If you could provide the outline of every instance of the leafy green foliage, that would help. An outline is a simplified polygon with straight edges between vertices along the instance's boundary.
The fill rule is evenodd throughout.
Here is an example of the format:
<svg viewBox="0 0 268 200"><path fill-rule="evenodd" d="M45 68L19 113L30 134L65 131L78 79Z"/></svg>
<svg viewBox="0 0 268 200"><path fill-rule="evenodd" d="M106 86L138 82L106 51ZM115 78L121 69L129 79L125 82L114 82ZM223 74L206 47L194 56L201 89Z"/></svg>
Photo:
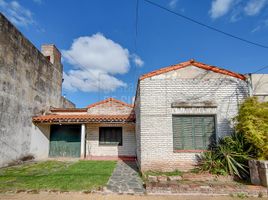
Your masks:
<svg viewBox="0 0 268 200"><path fill-rule="evenodd" d="M247 99L246 99L239 109L239 113L235 119L237 124L236 125L236 132L242 133L245 137L248 142L249 143L256 149L257 157L260 159L268 159L268 102L264 102L262 103L258 101L256 97L252 97Z"/></svg>
<svg viewBox="0 0 268 200"><path fill-rule="evenodd" d="M214 152L210 151L203 153L200 158L200 170L203 171L208 171L213 174L222 175L228 175L227 170L224 165Z"/></svg>
<svg viewBox="0 0 268 200"><path fill-rule="evenodd" d="M249 173L248 168L248 160L251 158L268 159L268 102L260 103L255 96L250 98L246 99L240 107L238 114L235 118L235 133L230 136L227 136L219 140L218 144L214 145L209 152L204 153L201 157L200 166L201 170L205 170L210 172L214 174L222 174L226 173L240 177L242 179L248 178Z"/></svg>

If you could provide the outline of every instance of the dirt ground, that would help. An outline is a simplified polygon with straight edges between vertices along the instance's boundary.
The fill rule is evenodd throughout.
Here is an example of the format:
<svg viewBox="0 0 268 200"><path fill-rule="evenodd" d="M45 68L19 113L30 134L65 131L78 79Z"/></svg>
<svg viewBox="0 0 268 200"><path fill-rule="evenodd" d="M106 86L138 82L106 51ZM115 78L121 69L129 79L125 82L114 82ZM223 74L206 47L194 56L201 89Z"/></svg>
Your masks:
<svg viewBox="0 0 268 200"><path fill-rule="evenodd" d="M239 200L242 198L227 196L202 196L198 195L194 196L176 196L172 195L168 196L154 195L146 195L142 196L132 195L116 195L88 194L73 193L65 194L55 194L42 193L38 194L0 194L0 199L3 200L17 200L21 199L26 200L85 200L83 199L92 200ZM263 199L268 200L268 198L257 198L250 197L244 199L250 200L248 199L265 200Z"/></svg>

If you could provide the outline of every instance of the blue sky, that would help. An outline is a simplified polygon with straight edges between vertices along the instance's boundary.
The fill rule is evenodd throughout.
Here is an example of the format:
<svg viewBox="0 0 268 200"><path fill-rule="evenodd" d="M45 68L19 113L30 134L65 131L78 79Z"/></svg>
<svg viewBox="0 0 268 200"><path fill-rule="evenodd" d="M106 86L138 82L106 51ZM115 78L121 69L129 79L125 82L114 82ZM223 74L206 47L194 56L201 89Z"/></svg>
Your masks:
<svg viewBox="0 0 268 200"><path fill-rule="evenodd" d="M130 103L135 94L136 84L138 76L156 69L188 60L192 58L205 63L217 66L241 73L247 73L252 72L268 64L268 49L257 47L225 36L184 20L176 16L151 5L143 0L139 0L138 34L136 39L136 0L82 0L78 1L70 0L66 1L60 0L22 0L18 1L0 0L0 9L39 50L41 45L47 43L53 43L63 52L64 82L63 94L79 107L83 107L89 104L111 96ZM268 46L268 0L151 0L169 9L238 36ZM261 72L268 73L267 69Z"/></svg>

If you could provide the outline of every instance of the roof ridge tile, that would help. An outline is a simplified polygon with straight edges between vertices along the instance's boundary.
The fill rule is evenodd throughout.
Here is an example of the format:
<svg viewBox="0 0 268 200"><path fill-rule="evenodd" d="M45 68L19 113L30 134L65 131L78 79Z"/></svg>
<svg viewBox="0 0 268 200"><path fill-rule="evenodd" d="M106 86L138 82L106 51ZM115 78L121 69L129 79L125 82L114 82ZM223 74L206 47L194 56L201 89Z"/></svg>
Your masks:
<svg viewBox="0 0 268 200"><path fill-rule="evenodd" d="M141 76L140 76L139 80L144 80L144 79L152 77L158 75L168 72L186 67L192 65L206 70L210 70L216 73L219 73L237 78L242 80L246 80L246 78L244 75L230 71L225 69L199 62L193 59L190 59L190 60L180 63L161 68L148 73L144 74Z"/></svg>

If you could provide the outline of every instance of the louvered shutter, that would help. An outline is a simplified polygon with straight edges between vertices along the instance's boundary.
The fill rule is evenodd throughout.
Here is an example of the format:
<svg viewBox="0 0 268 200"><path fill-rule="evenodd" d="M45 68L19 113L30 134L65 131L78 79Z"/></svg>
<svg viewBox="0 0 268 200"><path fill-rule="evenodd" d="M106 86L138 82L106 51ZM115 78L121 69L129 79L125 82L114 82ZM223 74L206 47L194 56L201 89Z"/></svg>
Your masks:
<svg viewBox="0 0 268 200"><path fill-rule="evenodd" d="M173 141L174 149L177 150L192 150L199 149L197 150L207 149L208 145L212 142L215 137L215 120L214 116L173 116Z"/></svg>

